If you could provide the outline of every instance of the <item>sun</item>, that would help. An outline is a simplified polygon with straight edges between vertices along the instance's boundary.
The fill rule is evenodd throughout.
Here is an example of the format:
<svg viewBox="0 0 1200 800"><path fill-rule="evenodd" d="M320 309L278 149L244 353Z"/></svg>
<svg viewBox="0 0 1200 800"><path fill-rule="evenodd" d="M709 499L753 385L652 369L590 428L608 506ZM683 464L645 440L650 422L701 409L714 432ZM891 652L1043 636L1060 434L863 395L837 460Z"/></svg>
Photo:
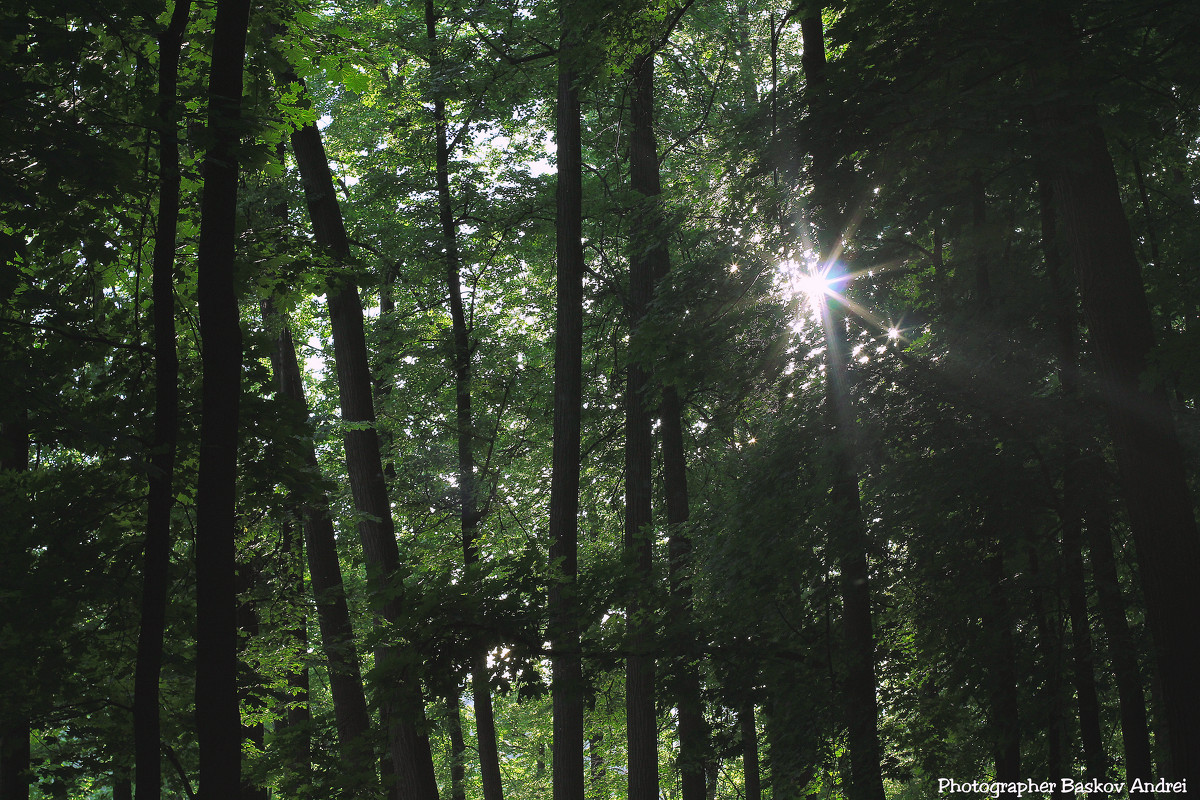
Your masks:
<svg viewBox="0 0 1200 800"><path fill-rule="evenodd" d="M785 290L790 297L807 299L810 308L815 316L819 317L827 296L834 292L829 277L829 266L820 267L815 259L801 261L785 259L779 263L777 269Z"/></svg>

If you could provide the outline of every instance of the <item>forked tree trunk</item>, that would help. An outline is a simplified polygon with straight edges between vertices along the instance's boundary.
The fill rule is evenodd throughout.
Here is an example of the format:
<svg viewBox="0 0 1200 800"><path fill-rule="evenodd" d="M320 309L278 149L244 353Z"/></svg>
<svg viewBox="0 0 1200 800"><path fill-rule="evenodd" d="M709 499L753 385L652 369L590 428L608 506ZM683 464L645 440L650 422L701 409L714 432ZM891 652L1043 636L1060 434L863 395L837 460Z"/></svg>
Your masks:
<svg viewBox="0 0 1200 800"><path fill-rule="evenodd" d="M648 380L646 370L629 354L625 395L625 500L624 543L625 557L630 570L626 620L629 654L626 658L626 705L629 800L657 800L659 794L657 717L655 711L655 666L652 652L653 576L652 513L652 427L645 397ZM631 115L633 130L629 154L632 187L652 204L660 192L656 143L653 131L653 89L654 57L651 51L635 58L631 71L632 83ZM635 340L653 294L655 264L665 253L662 244L655 241L660 234L656 213L648 211L634 215L644 223L635 227L631 240L628 313L631 345Z"/></svg>
<svg viewBox="0 0 1200 800"><path fill-rule="evenodd" d="M1046 88L1054 97L1040 110L1050 144L1049 160L1055 165L1054 186L1069 252L1079 284L1091 342L1099 358L1104 399L1143 583L1147 618L1154 642L1157 669L1162 683L1175 778L1200 781L1200 628L1200 595L1194 589L1193 577L1200 572L1200 543L1181 450L1162 380L1147 370L1154 345L1154 327L1114 168L1096 107L1071 102L1058 84ZM1078 38L1068 18L1050 13L1045 25L1053 40L1046 53L1065 53L1067 58L1079 48Z"/></svg>
<svg viewBox="0 0 1200 800"><path fill-rule="evenodd" d="M457 446L461 541L465 565L469 569L478 562L477 528L481 520L475 471L474 446L476 437L472 405L472 372L470 334L463 304L457 231L449 183L449 151L445 102L441 92L437 91L434 96L436 171L440 223L453 337L452 364L455 380ZM480 651L471 658L471 684L484 800L504 800L486 654ZM431 48L431 59L435 65L439 63L437 48L437 17L433 0L426 0L425 10L427 33Z"/></svg>
<svg viewBox="0 0 1200 800"><path fill-rule="evenodd" d="M552 468L549 513L550 562L554 571L549 590L549 637L551 646L553 727L552 764L553 800L584 800L583 738L583 697L578 588L578 523L582 386L582 349L583 289L581 111L578 88L576 0L562 0L556 111L557 170L556 209L556 299Z"/></svg>
<svg viewBox="0 0 1200 800"><path fill-rule="evenodd" d="M155 393L154 428L148 475L148 511L143 566L143 583L134 684L133 721L137 800L158 800L161 796L161 765L159 685L161 670L170 561L170 519L174 496L173 480L178 430L178 359L175 340L174 267L177 224L180 204L179 133L176 105L179 59L190 10L190 0L176 0L169 26L158 36L159 74L157 121L159 146L158 218L152 262Z"/></svg>
<svg viewBox="0 0 1200 800"><path fill-rule="evenodd" d="M214 800L237 797L240 786L240 721L237 690L236 477L242 359L242 340L234 275L238 186L238 143L240 138L243 67L249 12L249 0L217 0L209 89L209 134L212 143L204 159L197 288L203 373L197 496L196 567L197 638L196 643L196 715L201 799Z"/></svg>
<svg viewBox="0 0 1200 800"><path fill-rule="evenodd" d="M343 435L351 492L359 517L358 528L367 568L368 585L376 600L377 611L388 623L397 623L403 618L403 598L395 593L401 565L387 490L376 422L361 300L356 283L346 274L330 279L328 297L342 420L346 424ZM429 743L423 697L417 667L394 645L382 643L375 649L376 668L386 675L382 700L382 716L386 721L390 753L398 795L413 800L437 800L438 794ZM293 133L290 140L301 175L305 197L317 244L344 265L350 259L349 245L328 162L317 126L311 122ZM282 80L296 82L294 72L282 76Z"/></svg>

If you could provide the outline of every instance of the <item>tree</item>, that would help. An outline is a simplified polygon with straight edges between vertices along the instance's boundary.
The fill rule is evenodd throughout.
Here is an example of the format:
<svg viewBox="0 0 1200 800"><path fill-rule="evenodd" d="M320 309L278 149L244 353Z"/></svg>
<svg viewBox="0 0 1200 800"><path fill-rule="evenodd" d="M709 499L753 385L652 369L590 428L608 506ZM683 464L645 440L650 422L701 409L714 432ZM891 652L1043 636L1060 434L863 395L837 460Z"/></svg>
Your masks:
<svg viewBox="0 0 1200 800"><path fill-rule="evenodd" d="M240 790L240 721L237 686L236 481L238 443L238 413L241 390L242 340L234 273L238 184L238 143L241 136L243 69L250 4L244 0L223 0L218 4L209 85L209 134L212 140L204 161L204 191L202 195L197 294L202 342L203 380L200 455L197 494L197 640L196 725L199 744L202 798L234 797Z"/></svg>
<svg viewBox="0 0 1200 800"><path fill-rule="evenodd" d="M149 497L143 577L142 613L139 633L134 698L135 774L138 800L157 800L161 795L161 749L159 689L167 597L167 578L171 552L170 519L174 496L173 478L178 430L178 362L175 325L175 249L180 190L177 102L179 57L191 7L189 0L176 0L169 25L159 36L158 136L159 140L159 207L152 265L154 305L155 385L155 429L148 477Z"/></svg>

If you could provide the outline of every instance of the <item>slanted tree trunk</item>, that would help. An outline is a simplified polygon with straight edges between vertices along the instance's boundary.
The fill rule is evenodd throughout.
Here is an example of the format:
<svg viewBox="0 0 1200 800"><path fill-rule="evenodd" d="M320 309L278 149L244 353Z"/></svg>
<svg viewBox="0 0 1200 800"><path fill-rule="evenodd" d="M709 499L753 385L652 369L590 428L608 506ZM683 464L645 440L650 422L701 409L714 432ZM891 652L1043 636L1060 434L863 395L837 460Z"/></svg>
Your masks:
<svg viewBox="0 0 1200 800"><path fill-rule="evenodd" d="M238 143L240 138L243 67L249 12L249 0L217 0L209 89L209 135L212 143L204 158L197 288L203 374L197 497L196 564L197 637L196 646L196 721L199 750L200 793L203 800L236 797L240 788L240 721L237 690L236 481L239 405L241 390L242 344L234 271L238 185Z"/></svg>
<svg viewBox="0 0 1200 800"><path fill-rule="evenodd" d="M657 800L659 792L657 716L655 712L655 666L652 654L653 572L652 513L652 427L645 397L648 380L646 371L631 354L628 358L625 397L625 497L624 550L630 572L626 620L629 654L626 658L626 705L629 800ZM632 87L631 114L633 129L629 154L632 187L652 204L660 192L656 143L653 131L653 93L654 53L646 52L635 58L631 71ZM631 242L628 310L631 344L635 342L653 293L655 261L665 255L662 245L653 243L660 234L655 213L634 216L649 222L635 228Z"/></svg>
<svg viewBox="0 0 1200 800"><path fill-rule="evenodd" d="M161 796L161 762L159 693L171 548L170 519L174 496L173 481L178 426L178 359L175 340L174 267L177 223L180 203L179 134L176 105L179 59L190 10L190 0L176 0L169 25L159 36L159 80L157 119L159 147L159 187L157 227L152 262L155 404L153 441L148 474L148 510L143 566L143 583L134 686L133 719L137 800L158 800Z"/></svg>
<svg viewBox="0 0 1200 800"><path fill-rule="evenodd" d="M1200 781L1200 628L1200 598L1191 581L1200 571L1200 543L1179 442L1162 379L1146 369L1154 343L1154 327L1115 172L1096 106L1073 102L1061 84L1046 85L1048 100L1040 111L1050 145L1049 160L1055 166L1053 181L1070 258L1078 280L1091 341L1100 363L1101 384L1144 588L1147 620L1152 634L1170 734L1174 778ZM1044 50L1069 57L1080 48L1078 37L1066 15L1048 14L1045 27L1054 41Z"/></svg>
<svg viewBox="0 0 1200 800"><path fill-rule="evenodd" d="M469 569L479 561L477 529L482 517L479 507L474 455L475 430L471 394L472 374L470 334L463 304L457 231L449 183L449 151L444 97L438 90L434 96L436 170L439 210L452 328L452 368L455 376L456 426L461 539L465 565ZM471 684L484 800L504 800L486 654L480 651L472 657ZM437 16L433 0L427 0L425 7L426 24L433 64L439 63L437 40Z"/></svg>
<svg viewBox="0 0 1200 800"><path fill-rule="evenodd" d="M850 800L884 800L876 698L875 657L867 551L867 534L863 520L857 468L856 421L850 398L846 309L842 304L830 298L821 304L828 356L827 401L834 430L834 476L831 498L833 509L833 545L839 561L843 609L843 629L846 669L843 691L851 769ZM816 214L817 243L820 262L834 291L846 291L845 270L834 258L840 250L840 215L836 201L834 160L824 145L812 144L813 207ZM809 108L819 110L826 104L826 59L819 3L801 22L804 50L802 60Z"/></svg>
<svg viewBox="0 0 1200 800"><path fill-rule="evenodd" d="M553 730L552 763L553 800L583 800L585 790L583 760L583 697L578 590L578 521L582 395L582 349L583 291L581 110L578 87L576 11L575 0L562 0L556 113L557 170L556 209L556 299L552 468L549 515L550 561L554 572L549 591L549 636L552 653L552 700Z"/></svg>
<svg viewBox="0 0 1200 800"><path fill-rule="evenodd" d="M348 609L328 497L320 487L293 486L288 488L300 503L303 519L304 546L315 603L322 650L325 654L339 746L346 767L342 772L352 793L374 783L368 735L370 723L356 645ZM273 361L279 400L292 404L295 412L307 420L309 414L294 342L286 321L269 300L263 307L265 327L278 330ZM306 438L298 443L305 468L315 477L321 476L314 445Z"/></svg>
<svg viewBox="0 0 1200 800"><path fill-rule="evenodd" d="M401 621L403 597L396 594L401 565L387 491L375 415L361 300L356 283L347 274L331 278L328 295L342 421L346 424L343 435L352 496L359 515L358 528L367 566L368 582L379 613L388 623ZM376 650L376 668L386 675L381 714L387 723L389 748L399 795L416 800L437 800L437 787L430 750L423 697L417 670L394 645L384 642ZM350 259L349 245L325 151L316 125L312 122L292 133L291 143L301 175L307 205L317 244L344 265ZM293 71L280 77L287 82L297 82Z"/></svg>

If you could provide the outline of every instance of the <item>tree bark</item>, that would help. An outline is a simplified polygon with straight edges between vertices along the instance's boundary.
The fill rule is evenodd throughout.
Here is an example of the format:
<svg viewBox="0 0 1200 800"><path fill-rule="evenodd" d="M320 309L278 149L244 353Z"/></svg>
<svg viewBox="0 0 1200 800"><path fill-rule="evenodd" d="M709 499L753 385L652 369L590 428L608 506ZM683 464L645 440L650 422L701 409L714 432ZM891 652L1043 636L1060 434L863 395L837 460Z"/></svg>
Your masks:
<svg viewBox="0 0 1200 800"><path fill-rule="evenodd" d="M339 746L349 774L350 791L367 790L374 783L372 760L367 736L370 724L358 654L348 609L328 497L323 489L293 486L288 488L301 503L304 543L322 647L327 665ZM273 365L279 400L289 403L307 420L309 413L293 338L286 321L268 300L263 310L267 328L278 328ZM310 474L319 479L320 469L313 443L306 438L299 444L304 465Z"/></svg>
<svg viewBox="0 0 1200 800"><path fill-rule="evenodd" d="M1007 596L1004 547L993 538L991 542L985 539L984 546L993 548L993 552L987 557L985 567L989 590L983 617L983 624L989 657L986 666L989 700L989 724L993 741L993 754L996 779L1000 781L1013 782L1021 779L1021 748L1015 647L1013 639L1011 612Z"/></svg>
<svg viewBox="0 0 1200 800"><path fill-rule="evenodd" d="M820 304L827 345L828 371L826 383L827 401L834 430L834 479L831 495L833 510L832 538L840 566L846 672L843 693L851 769L850 800L884 800L876 698L875 655L867 556L868 540L862 513L857 467L856 422L849 389L846 307L830 297ZM814 141L811 147L813 162L812 174L817 250L832 291L845 291L845 268L835 259L840 250L840 214L836 203L834 160L826 146ZM819 5L800 21L804 47L802 61L809 107L816 113L826 104L826 59Z"/></svg>
<svg viewBox="0 0 1200 800"><path fill-rule="evenodd" d="M249 0L218 0L209 86L209 133L212 143L204 158L197 288L203 372L197 500L196 563L197 602L196 711L201 800L225 800L238 795L240 783L240 721L237 690L236 483L239 402L241 391L242 341L234 276L238 182L238 144L240 137L243 69L249 12Z"/></svg>
<svg viewBox="0 0 1200 800"><path fill-rule="evenodd" d="M1095 446L1076 425L1068 425L1064 477L1064 551L1070 541L1072 550L1066 553L1069 585L1083 582L1081 529L1088 539L1095 584L1100 602L1101 618L1109 644L1109 652L1118 688L1127 777L1152 778L1154 774L1151 759L1144 693L1137 665L1136 651L1130 635L1113 556L1108 504L1101 487L1106 483L1102 458L1095 451ZM1059 243L1053 185L1049 163L1039 164L1039 191L1041 211L1042 247L1055 304L1054 322L1059 343L1060 382L1069 418L1084 418L1080 388L1074 295L1064 270ZM1103 755L1089 752L1097 749L1098 730L1084 737L1085 755L1091 768L1106 762ZM1079 598L1073 598L1072 607L1080 604Z"/></svg>
<svg viewBox="0 0 1200 800"><path fill-rule="evenodd" d="M174 267L177 225L180 201L179 136L176 107L179 59L190 10L190 0L176 0L168 27L158 36L159 74L157 121L159 146L159 189L157 226L152 262L155 403L153 440L148 473L148 511L144 551L141 611L135 669L133 714L135 770L138 800L160 800L162 782L159 686L161 670L171 546L170 519L174 498L173 481L179 411L174 292Z"/></svg>
<svg viewBox="0 0 1200 800"><path fill-rule="evenodd" d="M1126 776L1149 780L1155 777L1150 745L1144 687L1137 661L1137 651L1129 627L1114 556L1107 499L1098 492L1090 500L1085 511L1084 528L1088 542L1094 581L1098 596L1101 621L1104 629L1118 693ZM1098 456L1092 456L1083 467L1092 476L1084 481L1088 486L1099 489L1106 484L1103 465Z"/></svg>
<svg viewBox="0 0 1200 800"><path fill-rule="evenodd" d="M311 784L311 760L312 752L311 709L309 701L310 679L307 657L309 644L305 598L304 557L303 537L297 535L294 519L286 519L282 527L281 542L289 599L297 616L295 627L288 631L303 662L296 669L289 671L287 679L289 691L286 715L277 725L276 732L286 734L293 752L295 779L304 785ZM293 498L294 510L299 512L300 504Z"/></svg>
<svg viewBox="0 0 1200 800"><path fill-rule="evenodd" d="M549 516L550 560L553 573L549 593L549 636L552 653L553 777L553 800L583 800L585 790L583 760L583 696L578 589L578 522L582 388L582 346L583 290L581 109L578 88L575 0L562 0L560 8L562 30L559 47L556 116L557 168L556 210L556 299L552 468Z"/></svg>
<svg viewBox="0 0 1200 800"><path fill-rule="evenodd" d="M387 492L375 415L371 375L368 361L362 305L357 286L348 274L330 279L328 298L346 457L352 496L359 516L358 529L367 565L368 583L382 618L391 624L401 621L403 597L396 593L401 564ZM437 787L427 733L428 728L419 677L396 646L384 642L376 648L376 667L389 676L382 703L396 785L401 796L415 800L437 800ZM317 244L344 265L350 259L349 244L319 130L311 122L291 134L291 144L300 171L308 210ZM296 81L294 73L282 75L284 81Z"/></svg>
<svg viewBox="0 0 1200 800"><path fill-rule="evenodd" d="M757 728L755 716L755 708L753 703L747 703L739 714L739 723L741 730L743 757L743 765L745 800L761 800L761 785Z"/></svg>
<svg viewBox="0 0 1200 800"><path fill-rule="evenodd" d="M0 800L30 800L30 743L31 728L27 711L6 709L0 713ZM27 414L23 410L0 423L0 472L27 472L29 467L29 432ZM23 518L20 524L27 524Z"/></svg>
<svg viewBox="0 0 1200 800"><path fill-rule="evenodd" d="M450 745L451 800L466 800L465 769L466 744L463 735L461 716L461 709L457 685L448 695L446 699L446 725L448 730Z"/></svg>
<svg viewBox="0 0 1200 800"><path fill-rule="evenodd" d="M1063 775L1063 733L1062 644L1058 620L1052 616L1047 607L1047 598L1051 607L1057 604L1057 592L1049 589L1052 584L1046 580L1041 570L1036 549L1031 546L1028 555L1030 572L1035 584L1033 603L1038 637L1038 648L1046 681L1041 712L1047 741L1046 754L1047 779L1055 786L1051 793L1051 800L1066 800L1061 788L1061 779Z"/></svg>
<svg viewBox="0 0 1200 800"><path fill-rule="evenodd" d="M257 568L248 563L241 563L238 568L238 587L239 601L237 609L237 617L239 633L239 706L257 710L261 702L262 676L242 658L247 647L260 633L260 622L253 594L259 577ZM259 752L263 750L265 742L265 731L262 722L247 722L243 723L241 733L242 749L250 748ZM243 773L239 800L267 800L268 787L257 785Z"/></svg>
<svg viewBox="0 0 1200 800"><path fill-rule="evenodd" d="M1071 94L1054 85L1046 87L1054 96L1041 110L1054 168L1053 181L1093 347L1099 358L1103 394L1145 592L1147 620L1153 637L1157 667L1162 683L1175 779L1200 780L1200 684L1195 679L1200 669L1200 597L1192 588L1192 577L1200 572L1200 543L1179 442L1162 379L1147 371L1154 344L1154 327L1113 165L1096 107L1066 100ZM1056 40L1049 52L1072 54L1080 47L1071 23L1065 16L1051 15L1047 27Z"/></svg>
<svg viewBox="0 0 1200 800"><path fill-rule="evenodd" d="M626 622L629 654L626 658L626 705L629 800L657 800L659 794L657 716L655 712L655 663L652 655L653 571L652 516L652 427L645 399L648 378L646 371L631 353L628 357L625 397L625 496L624 549L629 571L629 581ZM634 189L652 204L660 192L656 143L653 130L653 51L636 56L631 70L632 86L631 115L633 130L629 152L631 183ZM631 239L628 312L631 347L636 340L653 293L655 264L665 253L658 237L657 213L634 214L646 223L635 226Z"/></svg>
<svg viewBox="0 0 1200 800"><path fill-rule="evenodd" d="M452 329L452 367L455 378L456 420L461 540L465 565L469 571L479 560L477 529L482 517L479 508L474 456L475 429L472 405L472 372L470 334L463 304L457 231L449 183L449 151L444 97L439 89L434 96L436 170L439 210ZM471 660L471 684L484 800L503 800L503 790L491 694L488 677L486 653L479 652ZM427 36L430 41L432 62L436 66L440 62L437 43L437 17L433 0L427 0L425 7Z"/></svg>

